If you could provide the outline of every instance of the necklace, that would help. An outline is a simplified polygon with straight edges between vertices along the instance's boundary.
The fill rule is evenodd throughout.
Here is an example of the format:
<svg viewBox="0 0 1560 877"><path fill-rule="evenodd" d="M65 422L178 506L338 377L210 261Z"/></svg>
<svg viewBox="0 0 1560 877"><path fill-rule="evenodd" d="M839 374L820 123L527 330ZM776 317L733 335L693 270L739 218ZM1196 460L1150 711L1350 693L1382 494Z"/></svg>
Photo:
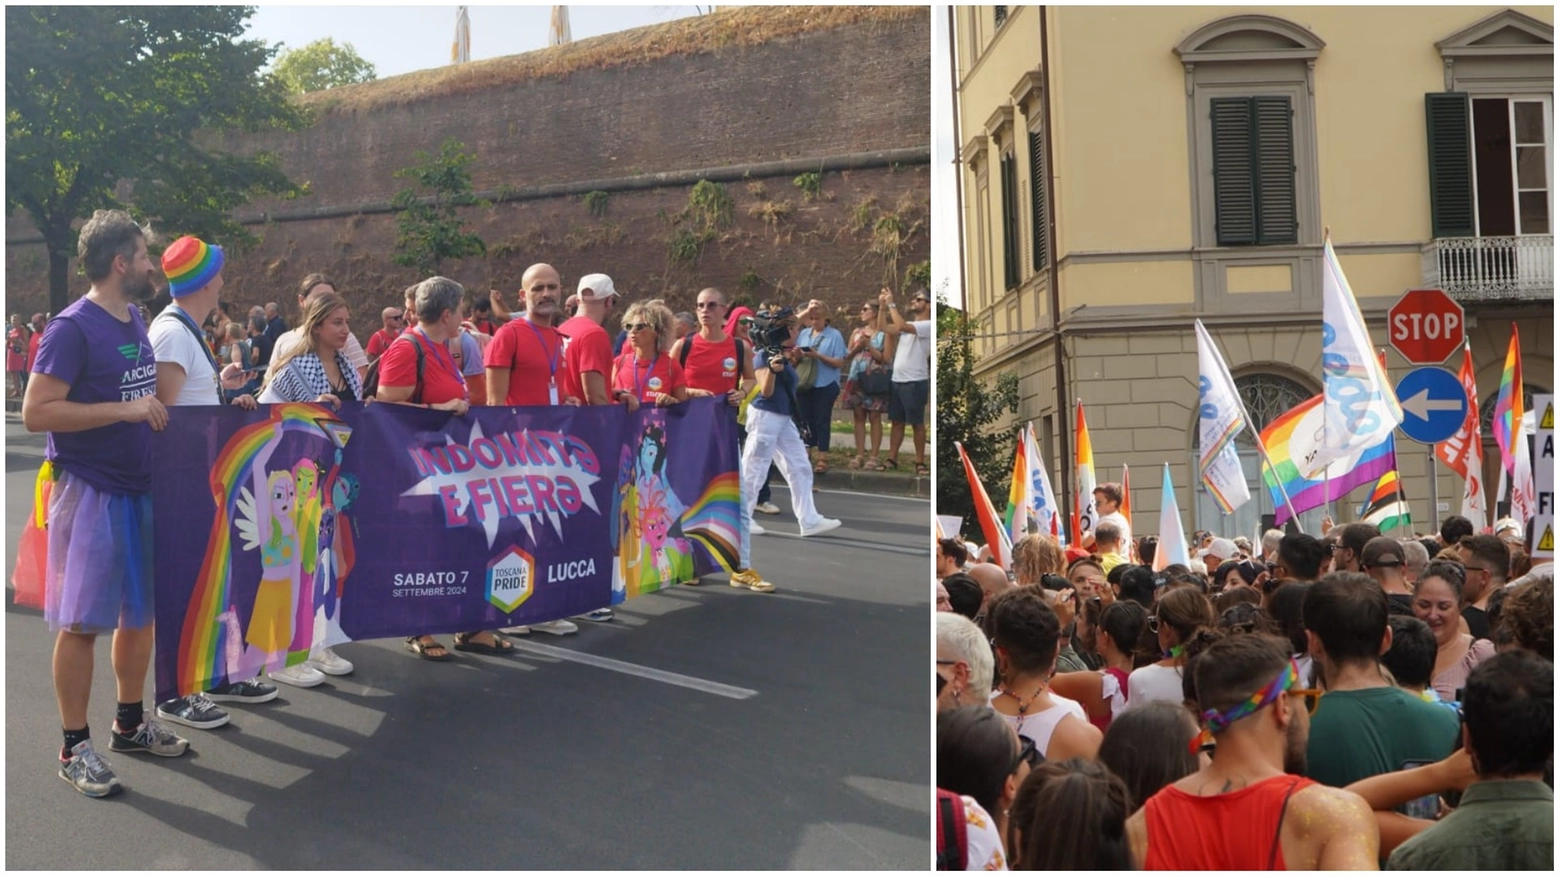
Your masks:
<svg viewBox="0 0 1560 877"><path fill-rule="evenodd" d="M1018 718L1021 719L1025 717L1028 709L1041 692L1045 690L1046 684L1043 680L1027 700L1020 697L1015 693L1004 687L999 693L1011 697L1018 702Z"/></svg>

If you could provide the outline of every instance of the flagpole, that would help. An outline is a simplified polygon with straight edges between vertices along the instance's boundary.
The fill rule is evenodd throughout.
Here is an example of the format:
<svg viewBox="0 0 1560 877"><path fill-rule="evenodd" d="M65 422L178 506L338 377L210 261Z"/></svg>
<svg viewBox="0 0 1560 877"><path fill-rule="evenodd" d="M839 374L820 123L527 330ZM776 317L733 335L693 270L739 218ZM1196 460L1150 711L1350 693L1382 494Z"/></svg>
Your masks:
<svg viewBox="0 0 1560 877"><path fill-rule="evenodd" d="M1272 463L1260 434L1245 405L1238 392L1235 395L1236 402L1240 407L1243 420L1253 436L1262 459L1269 469L1273 471L1276 483L1293 520L1303 534L1303 526L1299 523L1299 518L1276 467ZM1224 358L1223 352L1217 349L1217 342L1210 333L1206 333L1209 341L1214 344L1217 352ZM1227 356L1224 361L1228 362Z"/></svg>

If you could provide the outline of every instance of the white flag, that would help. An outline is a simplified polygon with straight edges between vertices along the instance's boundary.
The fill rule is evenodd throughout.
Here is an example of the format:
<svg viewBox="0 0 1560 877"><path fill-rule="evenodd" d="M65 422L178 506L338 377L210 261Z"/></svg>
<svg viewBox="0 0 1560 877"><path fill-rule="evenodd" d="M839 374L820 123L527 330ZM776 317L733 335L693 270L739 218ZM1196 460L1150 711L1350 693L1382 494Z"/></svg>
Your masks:
<svg viewBox="0 0 1560 877"><path fill-rule="evenodd" d="M1062 526L1060 508L1048 477L1048 473L1039 449L1032 422L1027 424L1023 436L1026 463L1029 479L1029 497L1031 508L1041 533L1054 536L1065 545L1065 527Z"/></svg>
<svg viewBox="0 0 1560 877"><path fill-rule="evenodd" d="M1402 422L1404 414L1382 365L1377 358L1358 306L1329 240L1325 244L1322 270L1323 322L1324 437L1320 451L1301 474L1311 479L1322 473L1329 464L1347 458L1357 450L1378 445Z"/></svg>
<svg viewBox="0 0 1560 877"><path fill-rule="evenodd" d="M1249 488L1232 440L1247 427L1244 410L1238 391L1220 352L1200 320L1194 322L1197 337L1199 357L1199 476L1223 514L1227 515L1250 500Z"/></svg>
<svg viewBox="0 0 1560 877"><path fill-rule="evenodd" d="M1529 451L1529 429L1522 429L1514 442L1514 470L1512 482L1510 512L1512 518L1524 525L1536 515L1537 511L1535 488Z"/></svg>
<svg viewBox="0 0 1560 877"><path fill-rule="evenodd" d="M1159 541L1155 553L1152 569L1157 572L1172 564L1190 565L1190 556L1176 500L1168 463L1165 463L1163 474Z"/></svg>
<svg viewBox="0 0 1560 877"><path fill-rule="evenodd" d="M470 61L470 24L467 6L458 6L454 41L452 47L452 63L464 63Z"/></svg>

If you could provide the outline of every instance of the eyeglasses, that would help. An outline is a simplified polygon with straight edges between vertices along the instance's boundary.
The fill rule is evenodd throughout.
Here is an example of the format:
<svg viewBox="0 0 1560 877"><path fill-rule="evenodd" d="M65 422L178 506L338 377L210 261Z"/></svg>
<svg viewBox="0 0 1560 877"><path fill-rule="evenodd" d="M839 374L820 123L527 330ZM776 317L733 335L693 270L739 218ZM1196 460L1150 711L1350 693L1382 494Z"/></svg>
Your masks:
<svg viewBox="0 0 1560 877"><path fill-rule="evenodd" d="M717 302L696 302L696 309L701 310L713 309L721 307L723 303Z"/></svg>
<svg viewBox="0 0 1560 877"><path fill-rule="evenodd" d="M960 661L954 660L935 659L935 664L940 666L944 665L956 665Z"/></svg>
<svg viewBox="0 0 1560 877"><path fill-rule="evenodd" d="M1322 689L1306 688L1308 689L1290 689L1287 693L1293 695L1303 697L1308 715L1314 715L1318 707L1320 698L1324 693Z"/></svg>
<svg viewBox="0 0 1560 877"><path fill-rule="evenodd" d="M1027 763L1033 770L1043 759L1033 739L1023 735L1019 735L1021 745L1009 773L1017 772L1019 765Z"/></svg>
<svg viewBox="0 0 1560 877"><path fill-rule="evenodd" d="M636 332L654 328L653 324L640 322L642 323L625 324L625 328L631 332Z"/></svg>

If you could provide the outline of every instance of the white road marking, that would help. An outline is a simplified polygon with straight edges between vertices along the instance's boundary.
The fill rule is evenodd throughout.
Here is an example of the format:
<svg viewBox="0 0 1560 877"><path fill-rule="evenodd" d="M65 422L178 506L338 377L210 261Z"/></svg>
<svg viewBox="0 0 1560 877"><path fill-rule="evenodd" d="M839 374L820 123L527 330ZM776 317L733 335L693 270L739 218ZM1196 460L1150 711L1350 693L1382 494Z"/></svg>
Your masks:
<svg viewBox="0 0 1560 877"><path fill-rule="evenodd" d="M909 501L923 503L929 503L930 499L926 497L919 497L874 493L849 490L815 488L814 492L832 494L868 497L884 499ZM771 491L778 490L791 493L788 485L780 484L772 484Z"/></svg>
<svg viewBox="0 0 1560 877"><path fill-rule="evenodd" d="M573 650L516 640L512 642L517 650L561 660L571 661L681 687L738 700L751 698L757 695L758 691L725 684Z"/></svg>

